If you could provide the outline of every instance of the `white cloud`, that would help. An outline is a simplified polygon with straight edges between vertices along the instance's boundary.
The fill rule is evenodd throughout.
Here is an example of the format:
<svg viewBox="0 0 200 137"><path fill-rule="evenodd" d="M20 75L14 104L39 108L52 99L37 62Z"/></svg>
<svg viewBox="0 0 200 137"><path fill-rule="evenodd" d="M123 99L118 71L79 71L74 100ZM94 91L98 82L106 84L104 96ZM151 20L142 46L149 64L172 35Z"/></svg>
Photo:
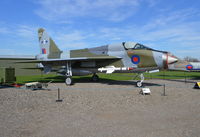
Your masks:
<svg viewBox="0 0 200 137"><path fill-rule="evenodd" d="M159 1L160 0L147 0L147 2L149 5L149 7L152 7L156 5Z"/></svg>
<svg viewBox="0 0 200 137"><path fill-rule="evenodd" d="M37 35L37 31L38 27L36 27L25 25L20 25L14 30L14 34L15 32L18 36L31 39L35 39L35 38Z"/></svg>
<svg viewBox="0 0 200 137"><path fill-rule="evenodd" d="M59 45L57 46L63 50L70 49L85 48L88 44L85 42L83 41L85 40L91 35L84 34L84 32L76 30L71 32L66 33L62 32L55 32L55 37L52 37L52 39ZM48 34L48 29L47 32Z"/></svg>
<svg viewBox="0 0 200 137"><path fill-rule="evenodd" d="M125 41L132 41L139 42L151 47L162 50L168 50L174 53L178 53L178 56L185 56L185 54L191 56L200 56L195 49L196 48L200 47L200 19L199 21L200 14L199 10L190 8L189 9L175 10L171 10L167 9L156 12L157 14L145 19L146 25L140 17L131 19L129 17L133 16L141 6L146 6L148 7L154 6L159 2L156 0L118 0L114 1L108 0L107 1L101 0L45 0L38 2L39 5L36 13L43 18L49 20L44 23L50 23L46 26L51 26L51 28L46 28L46 29L58 45L62 50L69 49L76 49L89 47ZM38 46L37 31L38 28L32 25L14 25L10 27L0 25L0 35L7 33L11 38L15 37L15 39L11 39L8 43L15 45L27 46L28 47ZM86 24L88 26L77 26L76 21L82 21L93 22ZM120 20L125 22L114 23L102 22L100 23L95 20L96 17L98 21L103 20L107 20L116 22ZM128 22L124 21L127 19ZM90 29L91 24L93 25ZM140 24L140 19L142 20Z"/></svg>
<svg viewBox="0 0 200 137"><path fill-rule="evenodd" d="M11 32L5 27L0 27L0 33L2 34L6 34Z"/></svg>
<svg viewBox="0 0 200 137"><path fill-rule="evenodd" d="M41 6L35 12L41 17L48 20L63 20L63 22L68 21L72 18L83 17L95 17L100 18L105 20L118 21L124 20L134 14L138 7L141 0L115 0L117 1L109 0L105 0L107 1L101 0L73 0L75 1L69 0L44 0L37 3Z"/></svg>
<svg viewBox="0 0 200 137"><path fill-rule="evenodd" d="M187 55L191 56L200 57L200 54L195 51L196 52L192 52L197 48L200 47L200 27L199 29L200 21L198 20L193 20L192 17L199 17L199 11L192 9L186 9L184 10L173 12L168 12L165 16L163 15L159 15L142 26L138 25L127 25L127 26L111 28L111 27L107 28L103 28L99 29L99 34L100 38L108 39L112 41L109 42L128 41L133 41L142 43L151 47L156 48L160 50L167 50L176 54L177 52L178 56L183 57ZM186 55L183 53L187 53ZM183 51L188 51L186 52Z"/></svg>
<svg viewBox="0 0 200 137"><path fill-rule="evenodd" d="M15 25L5 24L1 24L0 27L0 34L9 36L14 37L32 39L37 36L37 31L38 27L35 27L31 25L19 25L13 24Z"/></svg>
<svg viewBox="0 0 200 137"><path fill-rule="evenodd" d="M194 46L190 48L190 50L182 48L182 49L176 51L176 54L180 56L182 58L187 57L187 56L195 58L200 59L199 53L200 49L199 45L196 47Z"/></svg>
<svg viewBox="0 0 200 137"><path fill-rule="evenodd" d="M9 49L1 48L0 51L0 55L16 55L17 53L15 49Z"/></svg>
<svg viewBox="0 0 200 137"><path fill-rule="evenodd" d="M57 35L57 40L62 40L63 41L68 40L72 41L71 42L84 40L86 37L87 36L82 35L80 31L74 31L72 32L67 34L65 33L61 33Z"/></svg>
<svg viewBox="0 0 200 137"><path fill-rule="evenodd" d="M2 55L20 55L25 55L32 54L33 55L38 53L39 49L37 37L37 29L34 27L30 25L15 25L5 24L1 24L1 27L6 29L6 33L0 33L1 48L0 53Z"/></svg>

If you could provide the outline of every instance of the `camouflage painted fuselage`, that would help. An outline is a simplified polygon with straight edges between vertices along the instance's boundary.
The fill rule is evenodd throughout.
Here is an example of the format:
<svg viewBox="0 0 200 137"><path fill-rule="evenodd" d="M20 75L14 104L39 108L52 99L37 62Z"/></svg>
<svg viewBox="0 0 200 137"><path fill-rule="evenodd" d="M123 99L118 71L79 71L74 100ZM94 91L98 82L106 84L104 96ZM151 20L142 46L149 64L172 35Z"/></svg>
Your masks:
<svg viewBox="0 0 200 137"><path fill-rule="evenodd" d="M164 66L163 56L165 53L153 51L148 49L125 49L122 43L118 43L120 44L114 44L92 48L76 50L72 50L68 52L68 57L72 58L87 57L118 57L122 59L114 60L108 60L98 61L98 63L95 63L95 67L113 66L118 67L140 68L156 67L161 68ZM132 43L134 48L136 43Z"/></svg>
<svg viewBox="0 0 200 137"><path fill-rule="evenodd" d="M67 66L66 64L69 63L72 70L73 75L85 75L100 72L110 73L117 72L140 72L151 71L151 70L167 68L168 64L176 62L177 58L166 52L160 51L149 48L141 44L132 42L124 42L117 44L111 44L93 48L89 48L81 49L66 51L60 51L53 40L47 34L44 29L39 29L38 34L39 38L40 48L41 48L40 53L37 57L41 62L44 67L45 72L53 70L57 70L60 74L65 74Z"/></svg>

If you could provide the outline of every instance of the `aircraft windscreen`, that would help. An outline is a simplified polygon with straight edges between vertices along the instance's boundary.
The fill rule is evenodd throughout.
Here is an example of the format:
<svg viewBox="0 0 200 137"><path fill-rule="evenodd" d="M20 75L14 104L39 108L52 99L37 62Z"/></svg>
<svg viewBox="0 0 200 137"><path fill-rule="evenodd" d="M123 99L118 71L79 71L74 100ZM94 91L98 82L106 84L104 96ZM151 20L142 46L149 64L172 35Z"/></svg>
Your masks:
<svg viewBox="0 0 200 137"><path fill-rule="evenodd" d="M147 49L151 50L152 49L148 47L141 44L137 43L134 48L135 49Z"/></svg>
<svg viewBox="0 0 200 137"><path fill-rule="evenodd" d="M145 49L152 50L152 49L148 47L138 43L130 42L123 42L123 45L126 50L131 49Z"/></svg>
<svg viewBox="0 0 200 137"><path fill-rule="evenodd" d="M135 47L136 43L132 42L124 42L122 43L124 47L126 50L131 49L133 49Z"/></svg>

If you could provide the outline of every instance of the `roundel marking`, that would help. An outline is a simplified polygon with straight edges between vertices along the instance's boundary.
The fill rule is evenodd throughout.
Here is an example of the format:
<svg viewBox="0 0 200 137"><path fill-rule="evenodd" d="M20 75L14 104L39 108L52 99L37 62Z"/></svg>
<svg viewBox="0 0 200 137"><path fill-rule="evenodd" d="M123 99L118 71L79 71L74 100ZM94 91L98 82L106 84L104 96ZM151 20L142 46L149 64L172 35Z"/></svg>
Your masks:
<svg viewBox="0 0 200 137"><path fill-rule="evenodd" d="M47 44L48 42L48 40L41 40L41 44Z"/></svg>
<svg viewBox="0 0 200 137"><path fill-rule="evenodd" d="M193 66L191 65L187 65L186 68L188 70L192 70L193 68Z"/></svg>
<svg viewBox="0 0 200 137"><path fill-rule="evenodd" d="M137 55L133 55L131 58L132 63L134 64L138 64L140 61L140 57Z"/></svg>

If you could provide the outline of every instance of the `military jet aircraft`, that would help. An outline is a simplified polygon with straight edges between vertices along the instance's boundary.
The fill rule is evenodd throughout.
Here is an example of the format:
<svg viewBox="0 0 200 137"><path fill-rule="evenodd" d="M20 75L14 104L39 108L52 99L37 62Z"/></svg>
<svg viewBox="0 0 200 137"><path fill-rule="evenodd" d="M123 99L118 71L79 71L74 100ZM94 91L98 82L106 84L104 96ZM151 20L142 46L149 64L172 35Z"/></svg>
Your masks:
<svg viewBox="0 0 200 137"><path fill-rule="evenodd" d="M168 67L169 70L185 71L194 72L200 72L200 62L190 62L179 59L178 60L177 62L173 64L169 64Z"/></svg>
<svg viewBox="0 0 200 137"><path fill-rule="evenodd" d="M39 42L40 48L40 54L36 56L38 62L40 67L43 67L45 74L56 70L60 74L64 75L66 78L65 82L67 86L72 84L72 76L76 75L80 76L93 74L92 79L94 81L98 81L99 77L98 77L97 73L108 73L106 74L115 73L139 73L141 80L137 82L137 86L141 87L144 80L143 72L155 72L161 69L167 69L169 64L175 63L177 61L177 57L174 56L168 52L156 50L153 49L138 43L130 42L124 42L116 44L111 44L105 45L98 47L81 49L66 51L61 51L43 28L40 28L38 31Z"/></svg>

